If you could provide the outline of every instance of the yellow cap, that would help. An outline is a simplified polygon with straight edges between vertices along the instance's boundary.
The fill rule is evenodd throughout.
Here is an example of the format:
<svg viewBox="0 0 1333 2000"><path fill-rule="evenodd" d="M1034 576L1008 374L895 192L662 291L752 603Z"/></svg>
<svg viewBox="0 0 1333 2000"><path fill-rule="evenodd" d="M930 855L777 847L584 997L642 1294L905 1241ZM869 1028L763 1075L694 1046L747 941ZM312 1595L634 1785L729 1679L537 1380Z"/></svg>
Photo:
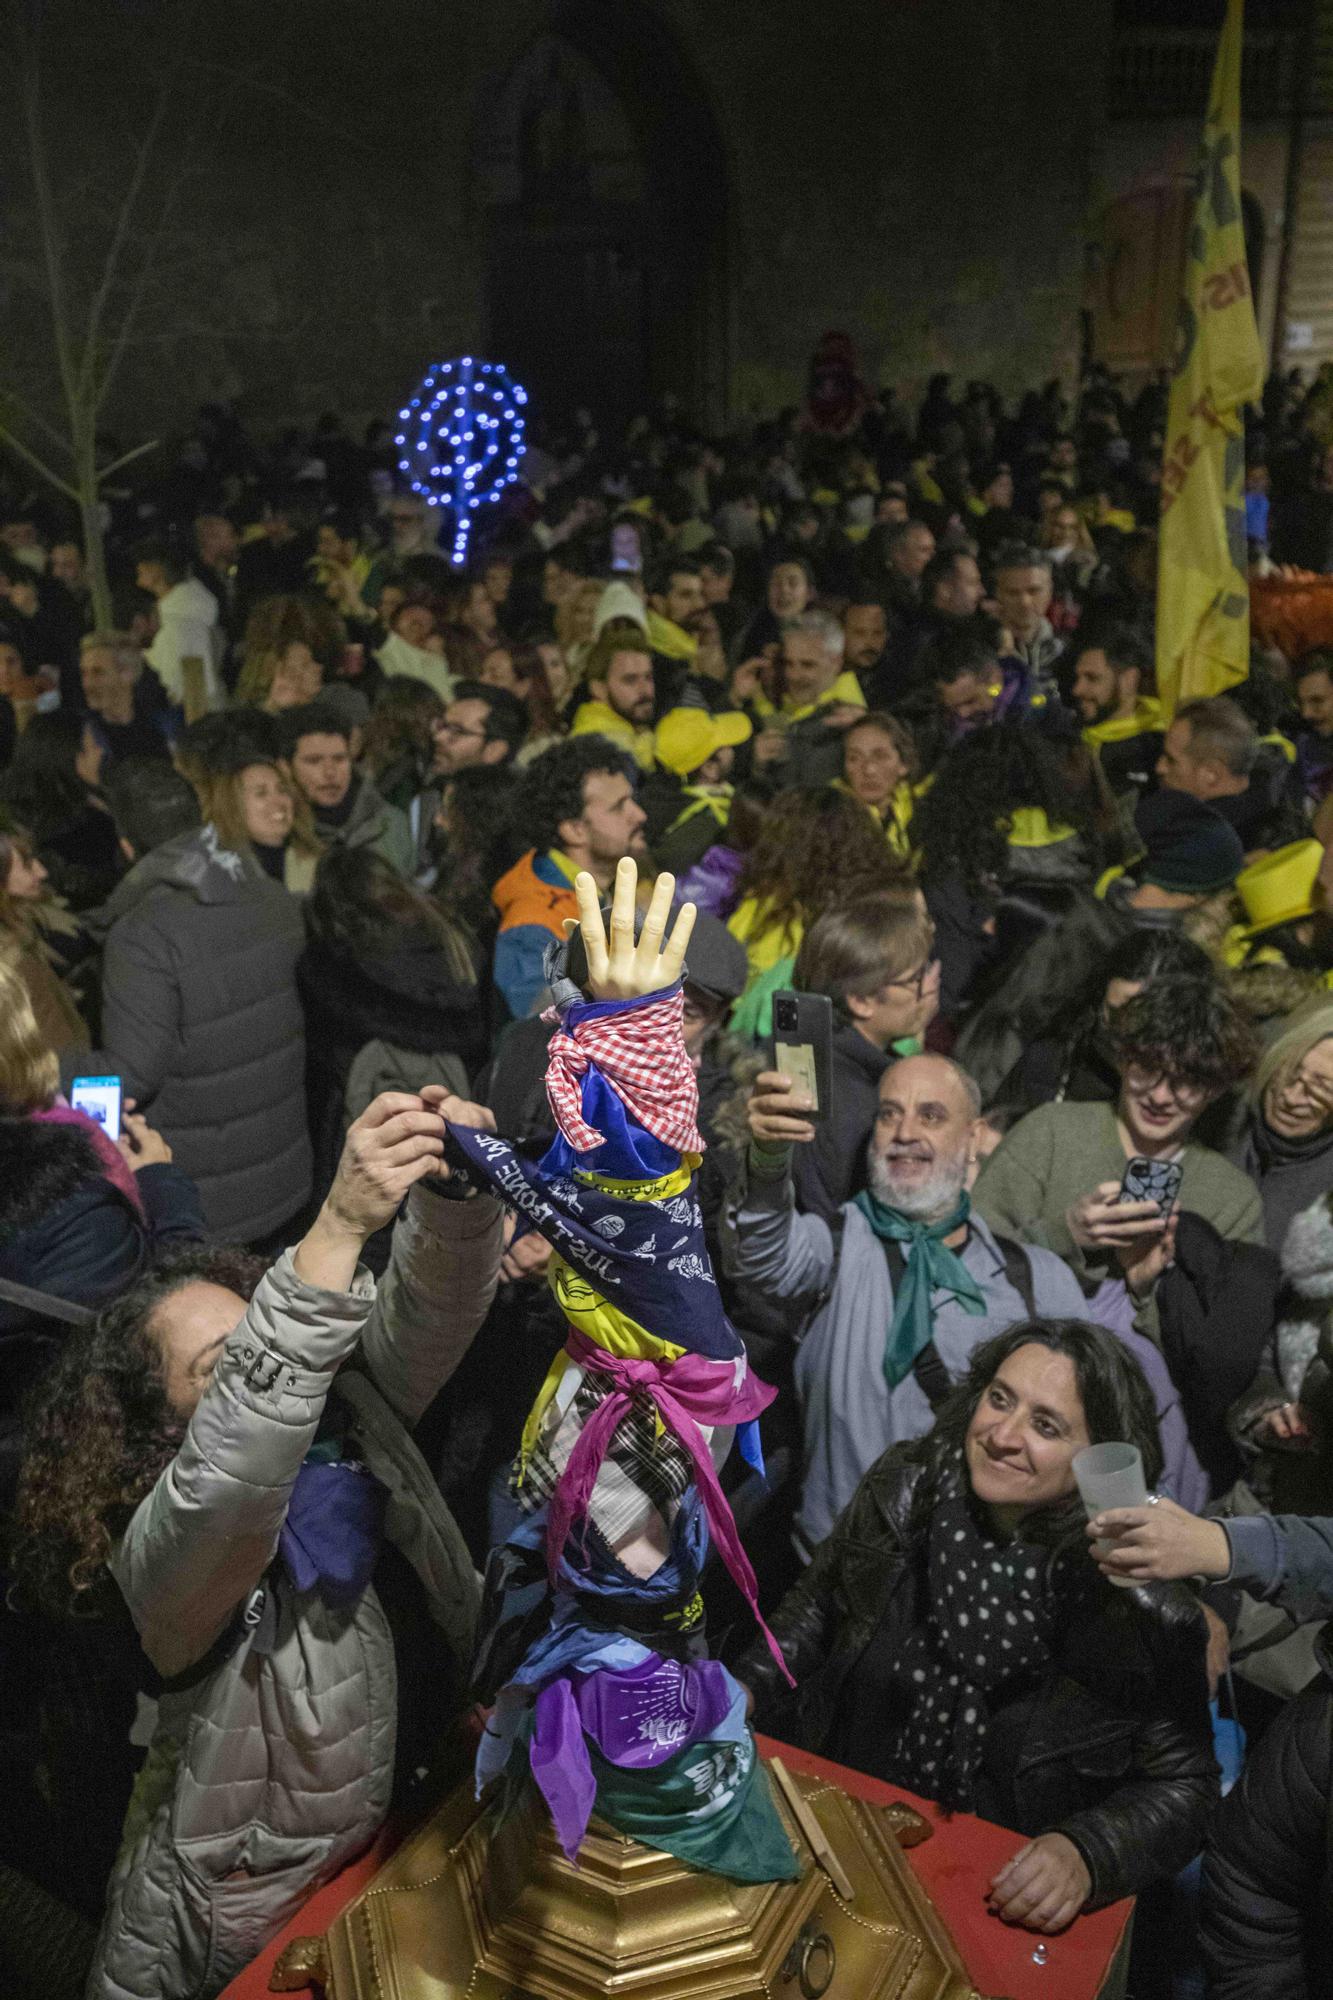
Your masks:
<svg viewBox="0 0 1333 2000"><path fill-rule="evenodd" d="M1276 926L1306 918L1315 912L1319 871L1325 854L1321 843L1313 838L1291 843L1264 856L1240 872L1234 883L1249 921L1242 927L1242 935L1251 938Z"/></svg>
<svg viewBox="0 0 1333 2000"><path fill-rule="evenodd" d="M655 752L658 763L681 777L688 777L723 747L739 745L749 739L753 731L749 717L738 710L714 715L701 708L678 707L668 712L655 727Z"/></svg>

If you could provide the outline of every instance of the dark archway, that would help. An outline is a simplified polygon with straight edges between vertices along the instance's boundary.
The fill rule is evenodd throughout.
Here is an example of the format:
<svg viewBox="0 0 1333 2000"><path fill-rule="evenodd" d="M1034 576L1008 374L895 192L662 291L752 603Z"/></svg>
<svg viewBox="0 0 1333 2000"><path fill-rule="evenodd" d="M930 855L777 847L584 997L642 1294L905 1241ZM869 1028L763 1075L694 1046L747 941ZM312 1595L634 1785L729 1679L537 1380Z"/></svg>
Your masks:
<svg viewBox="0 0 1333 2000"><path fill-rule="evenodd" d="M488 272L488 346L526 381L539 408L557 415L584 403L615 424L667 394L713 424L725 420L728 367L725 239L726 179L722 145L712 114L673 34L643 5L628 9L609 0L553 0L546 27L500 82L479 125L474 184Z"/></svg>

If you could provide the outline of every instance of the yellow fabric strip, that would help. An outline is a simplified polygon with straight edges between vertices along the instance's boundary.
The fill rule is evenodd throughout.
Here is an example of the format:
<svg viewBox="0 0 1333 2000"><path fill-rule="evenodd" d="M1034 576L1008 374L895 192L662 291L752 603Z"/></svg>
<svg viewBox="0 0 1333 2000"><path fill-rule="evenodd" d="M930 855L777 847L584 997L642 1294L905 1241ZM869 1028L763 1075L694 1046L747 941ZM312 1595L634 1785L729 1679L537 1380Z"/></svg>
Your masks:
<svg viewBox="0 0 1333 2000"><path fill-rule="evenodd" d="M680 1168L653 1181L626 1181L584 1170L575 1170L574 1177L576 1183L587 1186L618 1200L651 1201L671 1198L688 1190L694 1172L701 1163L701 1155L683 1154Z"/></svg>

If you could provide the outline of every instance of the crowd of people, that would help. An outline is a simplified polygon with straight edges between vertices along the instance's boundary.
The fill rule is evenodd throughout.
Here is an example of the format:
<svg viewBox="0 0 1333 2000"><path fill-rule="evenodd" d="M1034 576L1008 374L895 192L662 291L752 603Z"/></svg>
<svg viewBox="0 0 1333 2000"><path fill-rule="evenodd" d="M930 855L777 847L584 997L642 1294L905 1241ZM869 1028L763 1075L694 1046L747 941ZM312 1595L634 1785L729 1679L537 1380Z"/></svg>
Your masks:
<svg viewBox="0 0 1333 2000"><path fill-rule="evenodd" d="M10 1785L0 1862L87 1944L95 2000L212 1995L395 1808L420 1807L464 1704L482 1569L525 1505L508 1476L528 1410L564 1338L544 1235L444 1174L445 1121L494 1129L537 1158L555 1133L544 1087L555 964L585 871L607 895L626 855L700 911L686 960L683 1029L706 1146L696 1185L717 1284L757 1372L781 1391L762 1421L768 1476L728 1476L765 1611L798 1684L744 1634L723 1572L705 1586L710 1629L772 1732L1027 1837L989 1893L997 1918L1047 1932L1124 1895L1140 1896L1133 1994L1316 1995L1333 1926L1333 1664L1320 1635L1333 1606L1333 653L1255 642L1248 680L1163 715L1154 681L1162 383L1133 396L1095 369L1072 404L1055 383L1009 407L989 385L935 378L918 409L860 383L845 346L824 344L803 407L713 438L666 406L611 440L587 417L542 428L461 572L441 552L442 517L401 481L389 424L354 435L332 414L261 445L230 410L208 407L163 470L107 502L108 614L68 524L12 471L0 478L0 1443L8 1591L0 1664ZM1333 379L1274 378L1249 424L1246 516L1253 570L1333 571ZM1071 1461L1101 1440L1138 1446L1153 1501L1087 1525ZM826 1000L833 1023L824 1103L775 1053L775 995ZM337 1546L321 1541L317 1473L363 1471ZM70 1101L81 1077L120 1079L120 1137ZM1239 1722L1250 1735L1240 1779L1220 1802L1216 1749Z"/></svg>

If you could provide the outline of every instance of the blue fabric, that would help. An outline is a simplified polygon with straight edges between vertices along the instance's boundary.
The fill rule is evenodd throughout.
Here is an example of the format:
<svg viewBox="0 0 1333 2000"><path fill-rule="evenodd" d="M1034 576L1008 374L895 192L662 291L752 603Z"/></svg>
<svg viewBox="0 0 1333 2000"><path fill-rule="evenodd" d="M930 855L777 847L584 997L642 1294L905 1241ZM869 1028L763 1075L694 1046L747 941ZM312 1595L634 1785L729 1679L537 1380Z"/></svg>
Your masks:
<svg viewBox="0 0 1333 2000"><path fill-rule="evenodd" d="M551 943L552 933L546 926L537 924L519 924L501 931L495 941L493 972L494 979L514 1019L524 1019L532 1014L538 1000L546 989L544 963L546 948Z"/></svg>
<svg viewBox="0 0 1333 2000"><path fill-rule="evenodd" d="M449 1133L478 1178L536 1228L600 1295L655 1337L711 1359L730 1360L744 1355L744 1346L725 1313L711 1268L695 1185L663 1201L620 1200L580 1183L547 1162L529 1163L504 1139L451 1124Z"/></svg>
<svg viewBox="0 0 1333 2000"><path fill-rule="evenodd" d="M318 1590L328 1604L341 1608L355 1603L370 1583L382 1541L388 1492L360 1463L344 1460L329 1461L306 1458L295 1481L279 1540L279 1554L296 1588L304 1592Z"/></svg>

